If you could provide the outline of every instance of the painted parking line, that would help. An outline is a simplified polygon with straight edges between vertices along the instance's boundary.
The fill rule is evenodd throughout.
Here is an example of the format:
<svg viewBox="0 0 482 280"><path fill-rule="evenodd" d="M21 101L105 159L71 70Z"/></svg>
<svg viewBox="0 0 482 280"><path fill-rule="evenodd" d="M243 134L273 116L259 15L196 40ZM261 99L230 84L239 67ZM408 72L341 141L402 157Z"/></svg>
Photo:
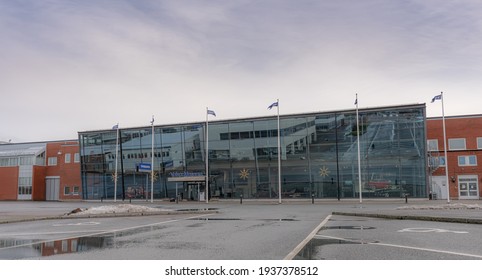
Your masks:
<svg viewBox="0 0 482 280"><path fill-rule="evenodd" d="M55 227L68 226L81 226L88 225L86 226L94 225L98 225L101 223L99 222L95 222L91 221L93 222L85 222L73 223L57 224L56 224L51 225Z"/></svg>
<svg viewBox="0 0 482 280"><path fill-rule="evenodd" d="M416 247L401 245L385 243L377 242L366 242L368 243L364 243L364 245L370 245L381 246L398 248L405 249L415 250L429 252L447 254L461 256L466 257L470 257L482 259L482 255L479 255L463 253L450 251L433 249ZM356 242L355 240L343 238L324 235L315 235L315 237L345 241L350 242Z"/></svg>
<svg viewBox="0 0 482 280"><path fill-rule="evenodd" d="M299 244L283 259L286 260L291 260L305 247L307 243L313 239L313 238L320 230L330 219L332 215L328 215L309 235Z"/></svg>
<svg viewBox="0 0 482 280"><path fill-rule="evenodd" d="M423 233L455 233L459 234L468 233L467 231L455 231L442 229L434 228L408 228L400 230L397 232L402 232Z"/></svg>

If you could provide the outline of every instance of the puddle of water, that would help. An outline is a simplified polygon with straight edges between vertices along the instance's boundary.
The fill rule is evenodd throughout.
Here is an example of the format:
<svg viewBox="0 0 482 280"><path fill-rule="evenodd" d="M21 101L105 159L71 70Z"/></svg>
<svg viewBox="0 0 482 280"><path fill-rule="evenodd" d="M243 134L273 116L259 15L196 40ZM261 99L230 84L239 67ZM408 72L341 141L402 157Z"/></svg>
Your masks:
<svg viewBox="0 0 482 280"><path fill-rule="evenodd" d="M208 217L206 218L197 218L187 219L189 220L193 220L210 221L234 221L245 220L247 219L235 218L216 218ZM291 219L253 219L256 221L271 221L288 222L297 221L299 220Z"/></svg>
<svg viewBox="0 0 482 280"><path fill-rule="evenodd" d="M81 237L55 240L53 241L44 241L33 239L16 239L12 238L8 239L0 240L0 259L14 260L17 259L37 259L54 255L75 253L93 250L106 249L118 247L119 243L116 239L123 237L141 233L148 232L165 228L166 227L161 225L159 226L150 226L143 228L138 228L126 231L103 234ZM129 241L123 241L124 245L127 243L135 243L139 241L134 239Z"/></svg>
<svg viewBox="0 0 482 280"><path fill-rule="evenodd" d="M321 230L339 229L346 229L361 230L365 230L376 229L375 227L365 226L324 226L326 227L322 227Z"/></svg>
<svg viewBox="0 0 482 280"><path fill-rule="evenodd" d="M186 211L210 211L219 210L219 208L201 208L199 209L178 209L174 211L178 211L181 212Z"/></svg>
<svg viewBox="0 0 482 280"><path fill-rule="evenodd" d="M300 220L292 219L265 219L262 221L274 221L289 222L294 221L298 221Z"/></svg>
<svg viewBox="0 0 482 280"><path fill-rule="evenodd" d="M209 221L229 221L242 220L238 218L193 218L192 219L188 219L188 220L192 220Z"/></svg>
<svg viewBox="0 0 482 280"><path fill-rule="evenodd" d="M339 222L337 221L344 222L364 222L369 220L365 219L338 219L330 218L329 221L335 221Z"/></svg>
<svg viewBox="0 0 482 280"><path fill-rule="evenodd" d="M316 257L317 253L321 250L321 247L328 245L341 245L345 244L358 245L364 245L374 243L378 243L379 241L362 240L330 239L328 238L324 239L318 238L314 238L299 252L295 258L295 260L319 260L321 259Z"/></svg>

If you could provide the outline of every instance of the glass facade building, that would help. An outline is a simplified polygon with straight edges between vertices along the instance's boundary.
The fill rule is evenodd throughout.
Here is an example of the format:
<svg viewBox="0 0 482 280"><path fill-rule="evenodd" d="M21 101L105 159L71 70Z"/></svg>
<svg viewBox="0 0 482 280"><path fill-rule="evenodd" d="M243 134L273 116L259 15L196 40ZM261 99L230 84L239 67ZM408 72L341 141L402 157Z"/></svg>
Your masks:
<svg viewBox="0 0 482 280"><path fill-rule="evenodd" d="M138 198L150 198L151 174L140 168L154 158L153 195L154 199L179 197L183 199L205 200L205 159L209 159L209 197L234 198L278 198L278 157L281 157L281 197L289 198L359 198L358 176L361 176L362 197L402 197L406 194L412 197L427 197L426 121L425 104L383 107L359 110L359 136L357 132L355 110L287 115L281 115L279 131L276 116L216 121L209 121L209 151L206 156L206 122L155 126L153 138L151 126L132 128L79 132L81 160L82 191L84 199L112 199L114 195L117 164L117 199ZM358 138L360 142L361 174L358 174ZM280 155L277 146L278 132L280 135Z"/></svg>

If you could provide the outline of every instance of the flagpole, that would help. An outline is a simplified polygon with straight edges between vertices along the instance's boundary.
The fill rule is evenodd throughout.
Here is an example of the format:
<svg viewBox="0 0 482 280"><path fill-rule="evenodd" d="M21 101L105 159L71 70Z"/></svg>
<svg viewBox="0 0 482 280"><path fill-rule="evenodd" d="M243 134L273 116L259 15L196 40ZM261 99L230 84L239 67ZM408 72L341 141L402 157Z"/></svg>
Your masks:
<svg viewBox="0 0 482 280"><path fill-rule="evenodd" d="M277 127L278 131L277 136L277 141L278 161L278 186L279 200L279 204L283 203L282 202L281 195L281 157L280 136L280 123L279 104L279 99L277 99Z"/></svg>
<svg viewBox="0 0 482 280"><path fill-rule="evenodd" d="M447 151L447 147L446 138L447 140L446 133L445 121L444 110L444 103L443 92L441 92L442 113L443 127L444 146L445 166L445 174L447 185L447 203L450 203L450 191L448 173L448 162Z"/></svg>
<svg viewBox="0 0 482 280"><path fill-rule="evenodd" d="M206 196L206 201L207 205L209 203L209 199L208 195L209 191L209 143L208 124L208 114L209 116L208 110L209 110L207 106L206 109L206 142L205 146L206 146L205 166L206 169L205 174Z"/></svg>
<svg viewBox="0 0 482 280"><path fill-rule="evenodd" d="M119 127L117 123L116 134L116 147L115 166L114 183L114 202L116 202L117 191L117 187L118 165L118 156L119 138Z"/></svg>
<svg viewBox="0 0 482 280"><path fill-rule="evenodd" d="M151 136L152 134L151 141L151 203L153 203L153 195L154 171L154 115L152 116L151 127Z"/></svg>
<svg viewBox="0 0 482 280"><path fill-rule="evenodd" d="M356 119L357 131L357 135L358 161L358 173L359 193L359 202L362 203L362 187L361 172L360 153L360 142L359 123L358 103L358 94L356 94Z"/></svg>

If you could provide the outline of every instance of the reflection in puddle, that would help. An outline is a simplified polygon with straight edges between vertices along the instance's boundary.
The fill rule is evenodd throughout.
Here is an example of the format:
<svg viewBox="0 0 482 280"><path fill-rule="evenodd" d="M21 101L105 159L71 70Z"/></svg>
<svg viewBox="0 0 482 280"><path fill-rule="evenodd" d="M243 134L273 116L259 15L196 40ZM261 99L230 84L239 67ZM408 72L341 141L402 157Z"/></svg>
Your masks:
<svg viewBox="0 0 482 280"><path fill-rule="evenodd" d="M238 218L193 218L188 220L192 220L209 221L229 221L242 220Z"/></svg>
<svg viewBox="0 0 482 280"><path fill-rule="evenodd" d="M100 249L114 248L119 245L118 239L122 237L128 236L145 232L148 232L165 228L165 226L150 226L143 228L138 228L126 231L120 232L103 233L96 235L48 241L42 241L38 239L12 239L14 238L0 240L0 259L6 259L10 260L19 259L36 259L53 255L74 253ZM137 242L136 240L131 240L132 243Z"/></svg>
<svg viewBox="0 0 482 280"><path fill-rule="evenodd" d="M347 244L356 245L354 244L362 245L376 243L380 241L358 240L336 239L328 238L324 239L315 238L310 241L297 255L294 259L303 260L319 260L322 259L316 256L322 246L331 245L336 245Z"/></svg>
<svg viewBox="0 0 482 280"><path fill-rule="evenodd" d="M208 218L198 218L188 219L191 220L212 221L237 221L244 220L246 219L236 218L214 218L210 217ZM262 221L273 221L286 222L297 221L299 220L291 219L251 219L249 220Z"/></svg>
<svg viewBox="0 0 482 280"><path fill-rule="evenodd" d="M1 248L0 252L0 259L24 259L44 257L60 254L66 254L108 247L110 238L105 236L90 236L88 237L82 237L51 241L44 242L37 240L15 240L13 239L0 241Z"/></svg>
<svg viewBox="0 0 482 280"><path fill-rule="evenodd" d="M361 225L363 226L326 226L321 228L321 230L339 229L350 229L361 230L376 229L375 227L365 226Z"/></svg>
<svg viewBox="0 0 482 280"><path fill-rule="evenodd" d="M183 212L190 211L188 212L195 211L210 211L219 210L219 208L202 208L198 209L180 209L174 210L179 212Z"/></svg>

